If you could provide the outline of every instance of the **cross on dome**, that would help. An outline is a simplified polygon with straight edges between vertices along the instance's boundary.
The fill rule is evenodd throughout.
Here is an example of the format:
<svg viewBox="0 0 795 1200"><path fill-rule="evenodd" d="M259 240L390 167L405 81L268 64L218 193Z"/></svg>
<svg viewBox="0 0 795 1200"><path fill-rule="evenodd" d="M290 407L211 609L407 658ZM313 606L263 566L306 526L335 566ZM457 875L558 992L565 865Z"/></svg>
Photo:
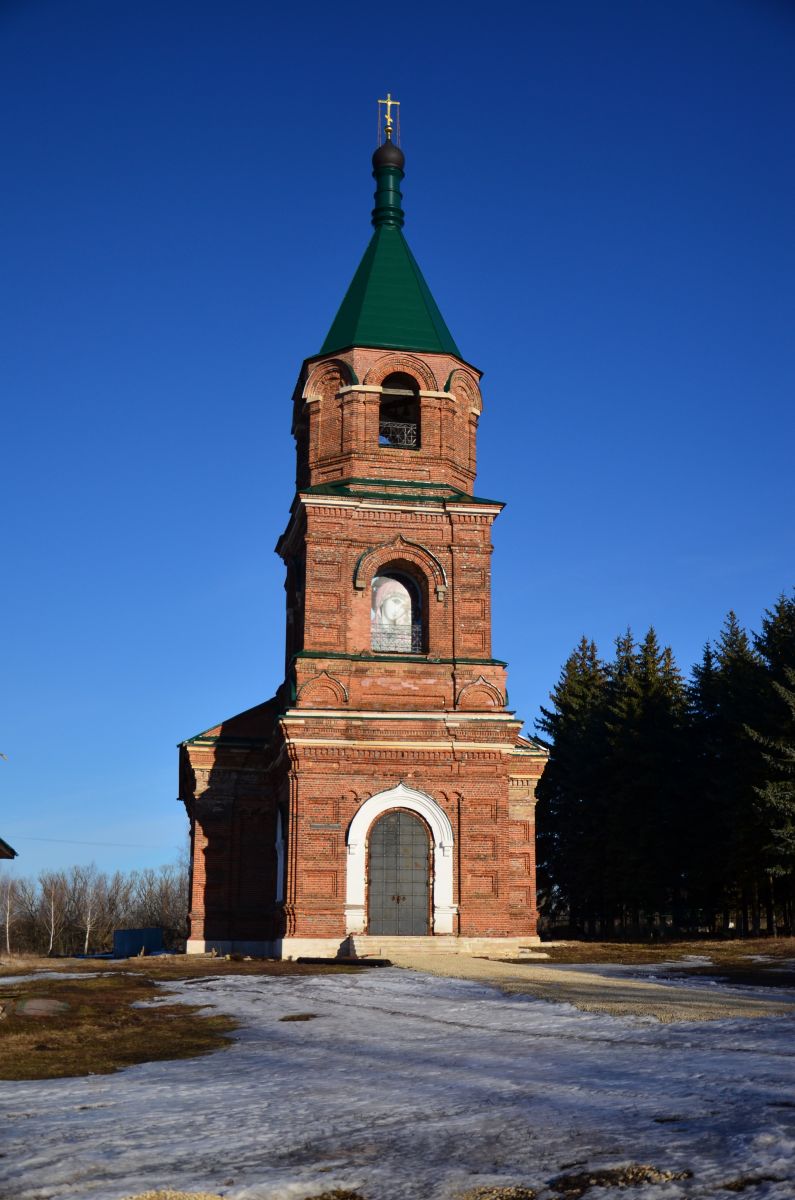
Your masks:
<svg viewBox="0 0 795 1200"><path fill-rule="evenodd" d="M391 114L392 107L399 109L401 102L393 99L388 91L386 99L378 99L379 113L379 145L380 143L380 122L381 106L385 106L384 123L384 132L385 136L388 141L392 140L393 127L396 123ZM399 131L399 112L398 110L397 131L397 142L399 145L400 140Z"/></svg>

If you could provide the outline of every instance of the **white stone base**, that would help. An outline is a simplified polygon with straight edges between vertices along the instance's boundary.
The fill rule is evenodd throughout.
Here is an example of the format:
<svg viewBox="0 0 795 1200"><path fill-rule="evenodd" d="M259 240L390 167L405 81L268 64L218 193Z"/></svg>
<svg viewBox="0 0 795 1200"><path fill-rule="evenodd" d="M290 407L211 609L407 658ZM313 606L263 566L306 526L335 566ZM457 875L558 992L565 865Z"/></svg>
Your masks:
<svg viewBox="0 0 795 1200"><path fill-rule="evenodd" d="M209 954L215 951L217 955L238 954L249 955L253 957L260 957L277 958L281 957L279 941L243 941L219 939L188 939L186 946L186 954Z"/></svg>
<svg viewBox="0 0 795 1200"><path fill-rule="evenodd" d="M538 936L494 938L441 935L423 937L352 935L345 938L313 938L289 937L273 941L240 941L217 939L189 939L186 948L188 954L209 954L214 950L219 955L236 954L292 960L302 957L327 958L369 957L398 958L426 953L446 953L495 958L516 958L549 957L546 953L535 949L541 944Z"/></svg>
<svg viewBox="0 0 795 1200"><path fill-rule="evenodd" d="M280 958L292 960L302 957L316 957L332 959L338 957L347 958L351 956L350 942L348 937L326 938L286 937L281 941L281 947Z"/></svg>

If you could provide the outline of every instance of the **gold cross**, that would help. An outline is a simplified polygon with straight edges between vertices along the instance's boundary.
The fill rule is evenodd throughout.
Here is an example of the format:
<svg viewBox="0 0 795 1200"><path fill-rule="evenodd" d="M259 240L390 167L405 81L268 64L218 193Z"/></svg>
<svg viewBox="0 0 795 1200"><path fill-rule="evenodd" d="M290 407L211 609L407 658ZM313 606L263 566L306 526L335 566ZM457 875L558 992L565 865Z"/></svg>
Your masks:
<svg viewBox="0 0 795 1200"><path fill-rule="evenodd" d="M391 140L392 134L392 129L394 122L391 113L392 107L399 107L400 102L392 99L391 95L388 91L386 99L378 99L379 106L384 105L386 109L385 118L385 135L387 140Z"/></svg>

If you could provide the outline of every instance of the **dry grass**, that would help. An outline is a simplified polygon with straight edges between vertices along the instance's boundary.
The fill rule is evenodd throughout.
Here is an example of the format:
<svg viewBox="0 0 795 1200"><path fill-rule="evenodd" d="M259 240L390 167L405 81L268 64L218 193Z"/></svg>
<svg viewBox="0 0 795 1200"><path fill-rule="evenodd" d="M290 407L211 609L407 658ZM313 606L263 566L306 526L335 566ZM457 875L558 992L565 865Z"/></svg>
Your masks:
<svg viewBox="0 0 795 1200"><path fill-rule="evenodd" d="M224 1016L206 1015L200 1008L178 1004L144 1008L131 1007L137 1001L151 999L156 985L141 975L117 974L81 979L48 979L0 988L0 1000L8 1014L0 1027L0 1078L8 1080L39 1079L108 1073L140 1062L191 1057L212 1051L227 1043L236 1023ZM20 1001L47 997L67 1004L67 1009L47 1016L32 1017L15 1010Z"/></svg>
<svg viewBox="0 0 795 1200"><path fill-rule="evenodd" d="M245 974L304 975L351 970L350 966L322 968L283 962L235 962L197 957L170 956L113 963L108 960L5 959L0 965L0 978L41 970L77 973L85 978L42 978L0 986L0 1004L4 1009L0 1029L0 1079L10 1080L54 1078L109 1073L140 1062L195 1057L224 1047L237 1024L230 1018L182 1003L133 1008L134 1002L168 994L166 989L156 989L156 982ZM20 1010L20 1002L38 998L54 999L67 1005L64 1010L45 1016L25 1016Z"/></svg>
<svg viewBox="0 0 795 1200"><path fill-rule="evenodd" d="M123 1200L223 1200L217 1193L212 1193L201 1192L201 1193L177 1191L169 1189L165 1190L149 1191L132 1196L125 1197Z"/></svg>
<svg viewBox="0 0 795 1200"><path fill-rule="evenodd" d="M536 1193L533 1189L521 1186L481 1186L462 1194L458 1200L536 1200Z"/></svg>
<svg viewBox="0 0 795 1200"><path fill-rule="evenodd" d="M795 969L782 971L783 959L795 964L795 938L732 940L710 939L664 943L607 943L571 942L542 945L552 963L642 965L675 964L669 973L676 974L676 964L690 956L709 958L712 965L706 967L684 968L688 975L719 975L730 981L756 986L795 986ZM753 962L756 956L763 956L769 961Z"/></svg>
<svg viewBox="0 0 795 1200"><path fill-rule="evenodd" d="M580 1200L592 1188L616 1188L620 1189L687 1179L693 1174L689 1171L674 1172L640 1164L631 1164L618 1168L599 1169L573 1174L562 1175L551 1181L550 1188L563 1200Z"/></svg>
<svg viewBox="0 0 795 1200"><path fill-rule="evenodd" d="M327 1191L306 1198L306 1200L365 1200L365 1197L358 1192L347 1189L334 1189Z"/></svg>
<svg viewBox="0 0 795 1200"><path fill-rule="evenodd" d="M125 959L88 959L36 957L25 955L0 956L0 982L4 976L25 974L32 971L53 971L92 974L99 972L140 975L156 981L179 981L192 978L221 977L228 975L310 976L328 972L348 972L360 969L348 962L338 964L331 962L327 965L313 965L281 960L231 958L196 955L175 954Z"/></svg>
<svg viewBox="0 0 795 1200"><path fill-rule="evenodd" d="M765 1183L785 1182L781 1176L763 1175L757 1175L755 1176L743 1176L736 1179L725 1182L720 1185L721 1189L729 1192L736 1193L742 1192L750 1188L754 1188Z"/></svg>

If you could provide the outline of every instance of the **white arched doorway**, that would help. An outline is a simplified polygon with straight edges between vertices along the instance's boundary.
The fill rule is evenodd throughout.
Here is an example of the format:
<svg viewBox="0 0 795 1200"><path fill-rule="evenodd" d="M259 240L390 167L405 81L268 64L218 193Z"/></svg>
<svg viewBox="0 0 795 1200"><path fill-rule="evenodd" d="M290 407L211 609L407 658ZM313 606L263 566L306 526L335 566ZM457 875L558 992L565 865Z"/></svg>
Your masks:
<svg viewBox="0 0 795 1200"><path fill-rule="evenodd" d="M363 804L351 822L347 835L346 902L345 906L346 932L350 934L366 933L366 843L370 828L377 819L391 809L403 809L416 813L423 818L431 832L433 852L432 907L432 934L452 934L454 917L458 909L453 903L453 832L448 816L432 797L401 783L396 787L374 795Z"/></svg>

